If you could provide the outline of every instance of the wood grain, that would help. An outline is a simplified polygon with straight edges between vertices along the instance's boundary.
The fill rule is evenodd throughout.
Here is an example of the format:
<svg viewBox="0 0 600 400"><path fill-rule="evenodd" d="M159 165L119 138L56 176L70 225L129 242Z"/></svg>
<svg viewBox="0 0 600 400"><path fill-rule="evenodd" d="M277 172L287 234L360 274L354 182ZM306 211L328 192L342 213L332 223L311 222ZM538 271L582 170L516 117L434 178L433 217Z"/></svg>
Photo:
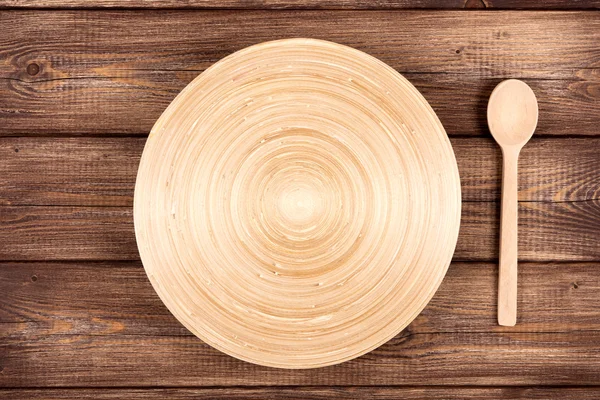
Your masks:
<svg viewBox="0 0 600 400"><path fill-rule="evenodd" d="M115 335L111 336L69 335L49 335L30 340L5 338L0 345L3 372L0 376L0 385L4 387L32 387L133 386L138 387L161 386L195 386L334 385L418 385L427 379L443 385L597 385L600 378L600 351L597 346L600 336L599 331L585 331L577 333L451 333L414 334L405 331L386 344L360 358L335 366L317 369L297 370L273 369L243 362L219 352L192 336Z"/></svg>
<svg viewBox="0 0 600 400"><path fill-rule="evenodd" d="M133 260L139 258L134 236L132 210L124 207L91 207L5 206L0 208L0 242L4 244L0 249L0 260ZM598 238L598 227L600 223L600 199L587 201L554 203L534 202L522 202L519 208L519 247L520 261L550 261L555 260L576 261L600 261L600 242ZM462 211L461 230L453 260L488 261L498 258L499 203L464 202Z"/></svg>
<svg viewBox="0 0 600 400"><path fill-rule="evenodd" d="M0 264L0 328L3 338L33 341L52 335L118 336L123 335L192 336L169 312L153 290L140 262L78 262L60 263L28 262ZM453 262L440 288L423 312L409 326L408 331L412 333L489 332L570 332L574 335L581 331L600 331L600 276L598 263L521 263L519 274L519 321L517 329L498 326L496 320L497 263L469 263Z"/></svg>
<svg viewBox="0 0 600 400"><path fill-rule="evenodd" d="M177 93L194 77L208 66L236 50L263 41L279 38L305 36L327 39L355 47L379 58L407 76L423 93L436 111L449 134L480 135L486 131L484 110L487 98L500 79L513 77L525 79L539 97L541 117L538 133L550 135L598 135L597 116L600 111L600 76L596 73L600 62L600 12L469 12L317 11L212 11L164 11L99 11L87 12L65 11L5 11L0 16L5 39L0 45L0 135L61 134L147 134L154 122ZM244 26L244 34L240 35L239 26Z"/></svg>
<svg viewBox="0 0 600 400"><path fill-rule="evenodd" d="M106 388L80 389L0 389L0 397L5 395L12 400L31 400L35 399L56 400L89 399L106 400L137 399L154 400L165 399L182 400L203 398L235 400L264 399L296 399L315 400L338 399L360 399L365 398L377 400L462 400L466 399L479 400L494 398L503 398L527 400L545 400L553 398L583 400L597 400L599 389L591 387L570 387L566 388L548 387L427 387L420 386L414 387L338 387L293 387L219 388L182 388L148 389Z"/></svg>
<svg viewBox="0 0 600 400"><path fill-rule="evenodd" d="M61 138L0 138L0 205L50 205L107 206L131 206L133 201L133 192L137 169L145 141L143 138Z"/></svg>
<svg viewBox="0 0 600 400"><path fill-rule="evenodd" d="M593 138L581 139L577 138L559 139L536 138L535 134L530 142L523 148L519 157L518 181L519 185L519 202L573 202L591 200L600 198L600 178L597 172L600 168L598 153L600 149L600 141ZM456 138L450 139L458 161L463 197L463 201L496 201L500 199L501 153L496 143L492 139Z"/></svg>
<svg viewBox="0 0 600 400"><path fill-rule="evenodd" d="M0 250L0 260L12 260L27 259L31 260L74 259L138 259L138 254L134 233L132 212L131 208L113 207L63 207L30 206L26 207L0 207L0 242L4 243Z"/></svg>
<svg viewBox="0 0 600 400"><path fill-rule="evenodd" d="M123 1L111 0L92 1L88 0L0 0L0 7L30 8L110 8L114 7L143 8L184 8L231 9L372 9L412 9L416 8L437 9L481 9L485 8L512 9L600 9L600 3L596 0L545 0L541 2L533 0L380 0L373 1L365 0L221 0L217 2L209 0L188 0L184 2L173 0L127 0Z"/></svg>
<svg viewBox="0 0 600 400"><path fill-rule="evenodd" d="M69 138L6 138L0 138L0 205L97 206L132 206L135 181L138 164L146 138L91 138L87 137ZM600 199L600 138L538 138L534 137L522 151L519 162L519 200L523 202L539 201L546 202L570 202ZM452 138L451 142L456 156L459 168L463 201L500 201L501 156L499 148L491 138Z"/></svg>

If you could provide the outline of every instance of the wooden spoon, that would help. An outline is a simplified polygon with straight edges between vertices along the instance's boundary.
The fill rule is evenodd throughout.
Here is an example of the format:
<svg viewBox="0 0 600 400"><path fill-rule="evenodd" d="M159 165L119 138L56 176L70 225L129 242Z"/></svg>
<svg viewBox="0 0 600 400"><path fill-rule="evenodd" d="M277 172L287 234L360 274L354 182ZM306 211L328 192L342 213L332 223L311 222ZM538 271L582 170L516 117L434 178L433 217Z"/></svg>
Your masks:
<svg viewBox="0 0 600 400"><path fill-rule="evenodd" d="M529 140L533 134L537 124L538 116L538 106L535 94L527 84L519 80L511 79L502 82L496 86L490 97L487 112L488 126L494 138L501 148L503 157L502 196L502 213L501 217L499 271L498 300L498 324L505 326L512 326L516 325L517 305L517 258L518 243L517 238L518 216L518 198L517 169L518 157L521 149Z"/></svg>

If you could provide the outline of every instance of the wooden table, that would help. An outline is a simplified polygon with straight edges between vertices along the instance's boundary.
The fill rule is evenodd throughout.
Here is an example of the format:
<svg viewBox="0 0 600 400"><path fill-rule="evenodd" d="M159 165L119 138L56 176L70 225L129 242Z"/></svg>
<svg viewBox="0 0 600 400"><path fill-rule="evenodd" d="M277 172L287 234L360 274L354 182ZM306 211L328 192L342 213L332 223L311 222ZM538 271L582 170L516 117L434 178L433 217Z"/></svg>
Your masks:
<svg viewBox="0 0 600 400"><path fill-rule="evenodd" d="M527 398L600 399L600 251L600 10L600 1L465 0L322 0L226 0L215 4L208 0L161 0L151 3L141 0L0 0L0 99L0 399L66 398L145 399L213 397L220 398L364 398L397 399ZM238 361L205 345L181 326L162 304L145 276L137 251L133 229L132 200L137 165L150 127L180 89L212 63L240 48L271 39L300 36L327 39L358 48L383 60L412 81L430 102L450 135L461 173L463 204L461 232L453 263L438 293L420 316L394 340L358 359L325 369L292 371L266 368ZM520 169L519 318L516 327L501 327L496 324L496 301L499 209L500 154L487 129L485 115L486 102L493 87L504 78L521 78L531 86L539 98L540 120L536 134L522 152ZM458 10L482 6L536 10ZM577 7L581 11L550 11Z"/></svg>

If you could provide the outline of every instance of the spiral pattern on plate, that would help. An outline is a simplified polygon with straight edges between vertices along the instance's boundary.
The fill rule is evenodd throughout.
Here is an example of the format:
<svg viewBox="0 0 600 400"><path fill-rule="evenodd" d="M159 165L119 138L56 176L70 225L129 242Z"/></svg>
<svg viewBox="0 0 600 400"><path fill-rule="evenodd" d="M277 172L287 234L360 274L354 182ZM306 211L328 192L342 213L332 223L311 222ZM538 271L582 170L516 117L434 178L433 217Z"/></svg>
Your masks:
<svg viewBox="0 0 600 400"><path fill-rule="evenodd" d="M144 150L136 183L134 209L136 235L143 264L156 292L178 320L205 342L230 355L257 364L286 368L311 368L339 363L360 356L394 337L416 317L436 291L445 274L455 248L460 220L460 187L457 167L447 135L428 103L410 83L386 64L358 50L326 41L307 39L292 39L258 44L228 56L205 71L182 91L154 125Z"/></svg>

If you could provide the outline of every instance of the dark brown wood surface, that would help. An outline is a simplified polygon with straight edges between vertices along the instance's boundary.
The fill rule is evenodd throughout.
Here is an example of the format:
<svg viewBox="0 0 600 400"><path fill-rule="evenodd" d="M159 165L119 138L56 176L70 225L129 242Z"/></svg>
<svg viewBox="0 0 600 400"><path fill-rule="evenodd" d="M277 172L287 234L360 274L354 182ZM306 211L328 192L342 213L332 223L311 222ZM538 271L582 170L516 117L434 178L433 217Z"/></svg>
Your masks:
<svg viewBox="0 0 600 400"><path fill-rule="evenodd" d="M433 0L262 0L248 1L98 0L0 0L0 399L157 399L161 398L293 399L371 398L378 399L455 399L472 398L549 399L600 399L600 14L598 1ZM462 225L454 260L442 285L426 309L395 339L361 358L325 369L292 371L259 367L230 358L202 343L177 322L155 294L140 263L133 230L132 207L135 177L145 138L159 114L188 82L217 60L252 43L292 36L309 36L351 45L382 59L411 80L427 98L449 133L460 170L463 200ZM499 81L512 77L524 79L534 89L540 104L539 129L520 157L519 319L516 327L501 327L496 324L496 301L501 155L486 127L485 112L488 95ZM507 9L531 8L536 11L451 10L481 7Z"/></svg>
<svg viewBox="0 0 600 400"><path fill-rule="evenodd" d="M308 400L353 399L393 400L403 399L408 400L466 400L500 399L545 400L552 398L583 400L597 400L599 393L597 389L586 387L552 388L546 387L486 387L472 388L439 386L435 387L418 386L400 387L320 387L311 387L275 388L271 387L237 388L180 388L158 389L52 389L34 389L0 390L0 397L7 396L15 400L71 400L90 399L107 400L140 399L154 400L175 399L189 400L201 398L235 400L249 400L253 399L276 400L303 399Z"/></svg>
<svg viewBox="0 0 600 400"><path fill-rule="evenodd" d="M139 257L135 241L132 211L132 207L20 206L5 206L0 208L0 260L137 260ZM519 206L519 259L523 261L546 261L557 260L600 261L600 243L597 239L600 222L600 200L595 199L581 202L522 202ZM454 260L484 261L498 259L498 238L499 204L495 202L463 202L461 227Z"/></svg>
<svg viewBox="0 0 600 400"><path fill-rule="evenodd" d="M0 137L0 185L0 205L15 206L118 206L131 207L133 203L133 193L138 164L146 138L82 137ZM524 202L577 202L598 200L600 196L600 137L580 138L546 138L534 136L521 153L519 164L519 201ZM459 169L463 202L494 202L499 200L501 175L501 151L490 136L483 138L453 137L451 141Z"/></svg>
<svg viewBox="0 0 600 400"><path fill-rule="evenodd" d="M600 2L596 0L218 0L188 0L182 1L170 0L27 0L0 0L0 7L11 8L111 8L115 7L140 8L196 8L219 9L360 9L380 9L486 9L596 9L600 8Z"/></svg>
<svg viewBox="0 0 600 400"><path fill-rule="evenodd" d="M407 76L428 99L450 135L482 135L487 133L485 115L486 101L494 86L505 78L524 78L539 95L541 115L537 133L544 135L598 135L597 116L600 112L600 81L598 51L600 40L600 12L428 11L161 11L115 11L80 12L76 11L6 11L0 14L4 40L0 44L0 52L5 60L0 65L0 135L85 134L147 134L162 111L182 88L201 71L224 56L249 45L278 38L307 36L330 40L355 47L379 58Z"/></svg>
<svg viewBox="0 0 600 400"><path fill-rule="evenodd" d="M10 338L26 340L52 335L76 335L99 336L119 334L126 335L169 336L192 336L168 311L154 292L139 261L80 261L76 262L8 262L0 264L0 288L6 295L0 301L0 324ZM522 263L520 271L519 312L519 325L515 328L497 326L495 312L497 269L495 263L453 262L450 267L444 282L428 306L409 328L410 333L497 332L509 333L517 331L522 333L600 331L600 296L596 295L600 288L599 263L556 262L534 263ZM578 319L566 324L574 310L578 310Z"/></svg>

